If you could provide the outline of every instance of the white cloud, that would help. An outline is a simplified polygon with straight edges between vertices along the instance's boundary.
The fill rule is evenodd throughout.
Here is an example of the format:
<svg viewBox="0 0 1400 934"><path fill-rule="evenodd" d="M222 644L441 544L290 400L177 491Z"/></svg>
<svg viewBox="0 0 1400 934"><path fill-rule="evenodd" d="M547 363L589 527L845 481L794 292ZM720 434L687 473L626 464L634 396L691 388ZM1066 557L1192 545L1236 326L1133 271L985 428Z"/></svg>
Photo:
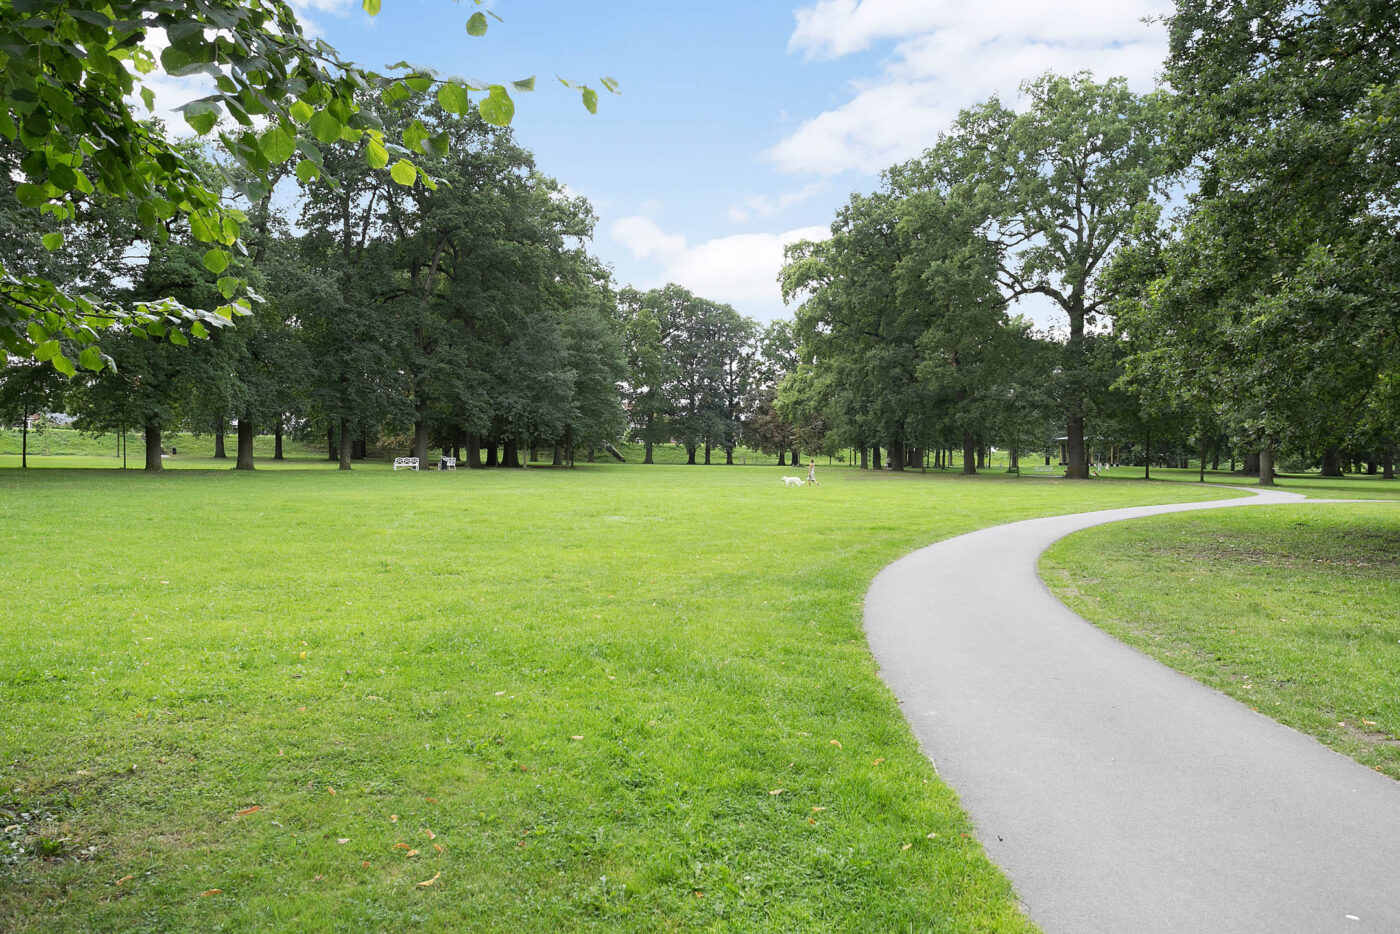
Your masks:
<svg viewBox="0 0 1400 934"><path fill-rule="evenodd" d="M717 238L692 246L684 235L666 233L651 218L630 215L617 221L610 228L611 237L630 251L634 259L652 262L660 267L660 274L642 288L673 281L706 298L735 304L743 313L746 305L759 305L771 309L781 307L781 295L777 277L782 265L784 245L805 239L820 240L830 236L827 228L818 226L798 228L781 233L740 234Z"/></svg>
<svg viewBox="0 0 1400 934"><path fill-rule="evenodd" d="M1064 0L1058 3L1030 0L1002 0L970 3L965 0L824 0L796 12L797 25L789 41L789 51L802 51L810 58L834 58L867 48L877 40L900 39L876 76L852 84L852 100L807 120L769 151L768 156L785 171L830 175L851 169L870 174L917 155L934 142L960 109L995 94L1010 99L1022 81L1052 70L1064 74L1088 69L1101 79L1122 74L1136 90L1149 90L1165 54L1165 30L1141 22L1143 17L1170 11L1170 0Z"/></svg>
<svg viewBox="0 0 1400 934"><path fill-rule="evenodd" d="M825 192L831 186L823 180L808 184L797 190L786 192L776 197L764 195L749 196L741 204L732 206L728 210L729 218L737 223L745 223L754 217L761 218L770 216Z"/></svg>

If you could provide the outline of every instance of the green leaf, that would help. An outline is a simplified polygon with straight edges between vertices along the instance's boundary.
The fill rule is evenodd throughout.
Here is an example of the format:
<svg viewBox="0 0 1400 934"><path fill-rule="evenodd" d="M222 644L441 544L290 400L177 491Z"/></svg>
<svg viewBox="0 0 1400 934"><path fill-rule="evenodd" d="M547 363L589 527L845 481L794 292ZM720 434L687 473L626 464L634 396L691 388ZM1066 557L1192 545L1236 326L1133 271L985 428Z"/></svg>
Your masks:
<svg viewBox="0 0 1400 934"><path fill-rule="evenodd" d="M196 320L191 324L191 333L196 337L201 339L207 337L209 332L204 324L200 321Z"/></svg>
<svg viewBox="0 0 1400 934"><path fill-rule="evenodd" d="M598 98L596 91L590 88L584 88L582 92L582 100L585 107L591 114L596 114Z"/></svg>
<svg viewBox="0 0 1400 934"><path fill-rule="evenodd" d="M470 101L466 89L462 86L454 82L449 82L441 87L436 95L439 103L447 112L458 115L464 115L470 111Z"/></svg>
<svg viewBox="0 0 1400 934"><path fill-rule="evenodd" d="M217 287L224 298L231 298L240 280L235 277L222 277L217 280Z"/></svg>
<svg viewBox="0 0 1400 934"><path fill-rule="evenodd" d="M52 363L55 368L66 376L70 378L76 374L76 369L73 363L67 357L62 354L57 354L52 359Z"/></svg>
<svg viewBox="0 0 1400 934"><path fill-rule="evenodd" d="M64 235L60 232L51 232L43 235L41 238L42 243L46 250L52 251L60 249L64 243Z"/></svg>
<svg viewBox="0 0 1400 934"><path fill-rule="evenodd" d="M79 364L85 369L95 372L100 372L105 366L100 350L95 345L91 345L83 349L79 357Z"/></svg>
<svg viewBox="0 0 1400 934"><path fill-rule="evenodd" d="M47 361L53 358L58 353L60 348L58 340L54 339L50 339L38 345L35 349L33 355L35 359L41 362Z"/></svg>
<svg viewBox="0 0 1400 934"><path fill-rule="evenodd" d="M206 135L211 131L219 118L220 112L218 106L208 101L194 101L182 107L185 120L198 135Z"/></svg>
<svg viewBox="0 0 1400 934"><path fill-rule="evenodd" d="M363 0L363 8L366 13L371 16L375 16L380 12L381 6L381 0Z"/></svg>
<svg viewBox="0 0 1400 934"><path fill-rule="evenodd" d="M482 117L487 123L497 126L505 126L510 123L514 113L514 103L501 85L492 85L489 94L478 103L478 110Z"/></svg>
<svg viewBox="0 0 1400 934"><path fill-rule="evenodd" d="M188 346L188 338L181 332L172 328L168 334L168 339L170 343L179 346Z"/></svg>
<svg viewBox="0 0 1400 934"><path fill-rule="evenodd" d="M600 80L605 89L614 94L620 93L619 88L619 84L616 79L609 77L603 77Z"/></svg>
<svg viewBox="0 0 1400 934"><path fill-rule="evenodd" d="M299 182L305 184L315 178L319 178L321 170L315 163L308 159L303 159L297 164L296 171L296 176Z"/></svg>
<svg viewBox="0 0 1400 934"><path fill-rule="evenodd" d="M26 207L37 208L49 200L43 186L26 183L21 183L15 187L15 194L18 201Z"/></svg>
<svg viewBox="0 0 1400 934"><path fill-rule="evenodd" d="M36 344L40 344L46 341L50 338L50 332L37 321L28 322L26 330L31 340Z"/></svg>
<svg viewBox="0 0 1400 934"><path fill-rule="evenodd" d="M318 141L328 144L335 142L339 139L343 128L342 123L327 111L323 110L314 115L309 122L309 128L313 135Z"/></svg>
<svg viewBox="0 0 1400 934"><path fill-rule="evenodd" d="M154 92L148 87L143 86L140 92L140 96L146 105L148 112L154 112Z"/></svg>
<svg viewBox="0 0 1400 934"><path fill-rule="evenodd" d="M229 254L221 249L216 248L208 250L204 255L203 260L204 266L211 272L218 274L227 269L231 258Z"/></svg>
<svg viewBox="0 0 1400 934"><path fill-rule="evenodd" d="M397 183L404 186L412 186L417 177L418 171L414 165L406 160L399 159L390 170L391 178Z"/></svg>
<svg viewBox="0 0 1400 934"><path fill-rule="evenodd" d="M470 36L479 37L485 35L488 27L488 23L484 14L480 12L475 12L468 20L466 26L466 30Z"/></svg>
<svg viewBox="0 0 1400 934"><path fill-rule="evenodd" d="M288 114L294 122L300 125L304 125L311 119L314 114L314 110L310 105L303 101L297 100L288 107Z"/></svg>
<svg viewBox="0 0 1400 934"><path fill-rule="evenodd" d="M389 154L384 145L373 137L367 137L366 152L366 159L370 168L377 170L385 167L388 163Z"/></svg>
<svg viewBox="0 0 1400 934"><path fill-rule="evenodd" d="M258 144L263 154L271 164L276 165L286 162L296 153L296 142L294 138L280 127L273 124L262 135Z"/></svg>
<svg viewBox="0 0 1400 934"><path fill-rule="evenodd" d="M535 76L529 78L518 80L512 82L512 87L518 91L525 92L533 92L535 89Z"/></svg>

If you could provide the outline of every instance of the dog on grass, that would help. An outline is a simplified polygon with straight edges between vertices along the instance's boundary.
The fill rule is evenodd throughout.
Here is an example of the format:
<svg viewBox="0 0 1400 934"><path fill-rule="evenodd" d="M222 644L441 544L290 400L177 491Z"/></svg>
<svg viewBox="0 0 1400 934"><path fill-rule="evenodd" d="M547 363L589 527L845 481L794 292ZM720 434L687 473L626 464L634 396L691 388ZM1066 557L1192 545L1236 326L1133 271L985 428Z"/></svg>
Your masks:
<svg viewBox="0 0 1400 934"><path fill-rule="evenodd" d="M781 479L785 486L790 487L799 487L803 485L803 481L802 478L794 476L784 476Z"/></svg>

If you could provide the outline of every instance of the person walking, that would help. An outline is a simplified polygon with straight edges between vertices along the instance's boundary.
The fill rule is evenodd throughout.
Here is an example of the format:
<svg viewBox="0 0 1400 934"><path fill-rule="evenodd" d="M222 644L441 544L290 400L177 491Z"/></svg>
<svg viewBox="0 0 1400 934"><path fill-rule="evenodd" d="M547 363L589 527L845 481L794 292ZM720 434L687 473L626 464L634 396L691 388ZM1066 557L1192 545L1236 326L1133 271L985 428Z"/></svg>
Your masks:
<svg viewBox="0 0 1400 934"><path fill-rule="evenodd" d="M807 479L807 483L811 485L820 485L815 477L815 460L809 458Z"/></svg>

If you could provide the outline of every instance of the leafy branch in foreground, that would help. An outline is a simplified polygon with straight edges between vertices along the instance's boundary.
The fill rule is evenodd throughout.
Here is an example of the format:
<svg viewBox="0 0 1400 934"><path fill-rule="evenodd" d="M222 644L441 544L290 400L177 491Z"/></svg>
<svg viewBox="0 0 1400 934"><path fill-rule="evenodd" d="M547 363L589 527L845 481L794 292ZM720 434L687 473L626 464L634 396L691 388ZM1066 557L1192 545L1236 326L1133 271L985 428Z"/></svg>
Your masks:
<svg viewBox="0 0 1400 934"><path fill-rule="evenodd" d="M384 76L343 60L329 44L305 36L288 2L275 0L0 0L0 133L26 150L15 195L21 204L64 222L77 218L79 204L98 195L130 200L151 238L161 239L175 223L187 223L193 238L209 245L203 265L217 276L226 303L206 313L172 301L128 308L68 291L43 277L11 275L0 260L0 346L13 355L38 356L41 348L61 371L72 364L53 342L65 338L81 346L79 364L96 370L105 362L101 352L89 353L103 328L119 325L150 334L187 326L195 335L247 311L255 298L236 274L244 214L223 205L224 184L211 183L155 125L137 119L130 102L137 94L151 110L155 94L141 79L159 67L174 77L205 75L213 80L216 92L181 107L186 122L202 137L213 133L242 173L224 178L228 188L257 202L266 194L270 169L296 158L296 175L303 183L324 173L321 146L341 141L363 144L364 158L373 169L387 169L398 184L436 184L412 161L416 155L442 152L448 141L413 124L396 141L386 137L382 122L356 105L356 95L377 92L389 105L437 88L437 99L448 112L467 113L477 92L476 108L487 122L503 126L513 118L514 104L506 86L437 76L402 62L389 70L408 73ZM470 36L486 33L486 15L476 11L466 23ZM564 81L579 91L589 112L596 112L597 91ZM61 230L43 237L48 250L63 247ZM533 78L511 84L515 91L532 90ZM378 13L379 0L364 0L365 11ZM616 81L604 79L603 88L616 93Z"/></svg>

